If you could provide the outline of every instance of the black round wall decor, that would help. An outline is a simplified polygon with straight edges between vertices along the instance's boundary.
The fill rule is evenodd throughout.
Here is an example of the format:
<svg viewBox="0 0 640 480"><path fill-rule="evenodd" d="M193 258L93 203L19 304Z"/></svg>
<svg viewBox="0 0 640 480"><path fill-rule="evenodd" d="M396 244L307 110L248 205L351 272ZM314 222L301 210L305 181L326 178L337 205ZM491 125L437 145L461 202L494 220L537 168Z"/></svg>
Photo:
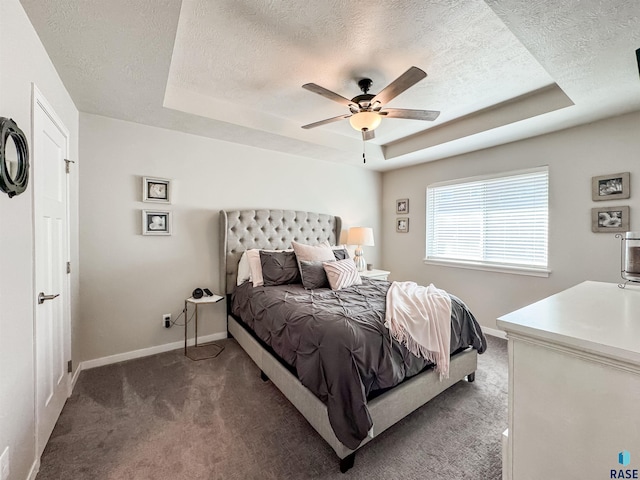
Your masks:
<svg viewBox="0 0 640 480"><path fill-rule="evenodd" d="M29 152L27 140L23 132L11 118L0 117L0 190L8 194L9 198L24 192L28 184L29 172Z"/></svg>

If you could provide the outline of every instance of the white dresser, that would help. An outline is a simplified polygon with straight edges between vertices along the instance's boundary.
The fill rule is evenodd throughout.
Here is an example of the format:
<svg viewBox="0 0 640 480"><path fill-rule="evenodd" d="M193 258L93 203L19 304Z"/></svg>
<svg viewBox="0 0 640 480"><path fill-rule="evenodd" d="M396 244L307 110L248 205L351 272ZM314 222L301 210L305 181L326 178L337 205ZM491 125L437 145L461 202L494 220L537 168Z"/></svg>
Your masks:
<svg viewBox="0 0 640 480"><path fill-rule="evenodd" d="M640 470L640 287L628 285L624 290L614 284L588 281L499 318L497 325L507 332L509 355L509 409L507 455L503 460L507 479L512 480L636 478L632 477L611 477L611 470ZM630 455L630 464L624 465L618 462L620 452L627 450Z"/></svg>

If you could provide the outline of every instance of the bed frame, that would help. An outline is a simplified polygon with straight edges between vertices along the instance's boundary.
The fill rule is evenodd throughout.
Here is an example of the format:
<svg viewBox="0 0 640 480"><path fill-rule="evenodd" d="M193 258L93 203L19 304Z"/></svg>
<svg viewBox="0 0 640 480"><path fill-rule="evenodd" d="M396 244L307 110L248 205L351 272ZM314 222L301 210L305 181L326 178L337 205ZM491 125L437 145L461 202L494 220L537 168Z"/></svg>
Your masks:
<svg viewBox="0 0 640 480"><path fill-rule="evenodd" d="M342 225L340 217L314 213L289 210L238 210L234 211L220 211L220 258L221 286L228 295L232 294L236 284L238 263L243 251L253 248L290 249L292 240L310 244L315 244L328 240L333 246L340 237ZM252 359L261 370L263 379L269 379L299 411L319 434L333 449L340 459L340 469L343 473L353 466L356 450L349 449L337 439L330 425L326 406L309 390L271 353L260 344L232 315L228 314L228 331ZM467 377L468 381L473 381L477 363L477 352L470 348L452 357L450 363L449 378L441 381L434 369L430 369L406 381L368 402L368 408L373 421L373 428L359 446L360 448L385 430L454 384Z"/></svg>

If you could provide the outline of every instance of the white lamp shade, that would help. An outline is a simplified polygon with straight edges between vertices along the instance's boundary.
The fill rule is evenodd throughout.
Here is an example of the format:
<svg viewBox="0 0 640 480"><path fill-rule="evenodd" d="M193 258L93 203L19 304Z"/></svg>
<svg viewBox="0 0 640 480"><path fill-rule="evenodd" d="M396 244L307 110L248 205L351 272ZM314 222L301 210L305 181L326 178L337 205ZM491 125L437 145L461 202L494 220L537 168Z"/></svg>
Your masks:
<svg viewBox="0 0 640 480"><path fill-rule="evenodd" d="M355 129L359 131L366 129L370 132L379 126L381 122L381 117L377 112L360 112L353 115L349 118L351 126Z"/></svg>
<svg viewBox="0 0 640 480"><path fill-rule="evenodd" d="M368 246L374 246L374 238L373 229L369 227L353 227L349 229L347 240L347 244L351 245Z"/></svg>

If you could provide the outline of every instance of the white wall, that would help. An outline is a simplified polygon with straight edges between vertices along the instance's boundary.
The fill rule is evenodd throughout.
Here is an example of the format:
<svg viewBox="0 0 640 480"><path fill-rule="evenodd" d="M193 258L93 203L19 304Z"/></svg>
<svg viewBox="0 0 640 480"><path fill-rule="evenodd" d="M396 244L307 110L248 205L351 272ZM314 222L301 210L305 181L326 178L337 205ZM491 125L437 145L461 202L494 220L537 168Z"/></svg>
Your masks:
<svg viewBox="0 0 640 480"><path fill-rule="evenodd" d="M631 205L631 229L640 230L640 163L637 158L640 147L640 113L635 113L539 137L426 164L383 173L383 228L383 266L392 272L393 280L412 280L422 283L432 282L466 301L483 326L494 328L497 317L588 279L597 281L618 282L620 278L620 241L611 234L591 233L591 208L620 205ZM425 250L425 208L426 186L434 182L533 167L549 164L550 186L550 213L549 262L552 273L546 278L480 271L424 264ZM631 199L618 201L591 202L591 176L631 171ZM410 197L410 232L406 234L395 233L395 199Z"/></svg>
<svg viewBox="0 0 640 480"><path fill-rule="evenodd" d="M184 337L182 327L162 328L161 314L171 312L174 316L181 311L184 301L198 285L220 292L218 270L218 212L222 209L257 208L283 208L334 214L342 217L344 229L355 225L371 226L379 233L380 174L355 167L303 158L89 114L80 114L82 164L80 187L81 208L80 212L82 359L89 360L179 341ZM141 236L141 209L161 208L158 204L141 202L141 176L154 176L173 179L173 202L167 208L173 212L173 235L168 237ZM221 304L201 307L200 334L226 332L225 307ZM377 247L366 247L367 260L378 263Z"/></svg>
<svg viewBox="0 0 640 480"><path fill-rule="evenodd" d="M35 462L34 374L34 319L33 258L32 195L33 175L38 175L32 168L29 186L25 193L10 199L4 193L0 193L0 327L0 453L9 445L11 479L26 479ZM70 151L72 159L77 159L78 113L47 55L18 0L0 0L0 116L13 118L28 138L31 148L31 88L34 81L71 133ZM77 266L77 174L71 176L71 224L72 260ZM75 316L78 294L77 275L72 280L72 323L76 325Z"/></svg>

